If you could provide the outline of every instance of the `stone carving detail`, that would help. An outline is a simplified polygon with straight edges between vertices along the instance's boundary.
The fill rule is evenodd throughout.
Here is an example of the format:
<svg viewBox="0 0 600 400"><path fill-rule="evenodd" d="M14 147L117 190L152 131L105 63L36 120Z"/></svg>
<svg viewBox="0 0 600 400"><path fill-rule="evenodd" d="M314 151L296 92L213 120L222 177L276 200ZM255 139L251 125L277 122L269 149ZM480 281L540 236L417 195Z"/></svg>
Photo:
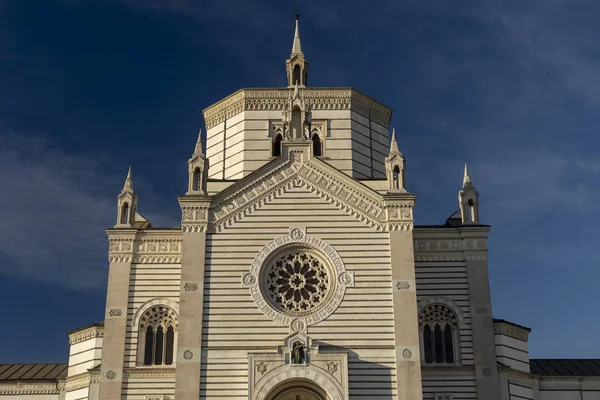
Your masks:
<svg viewBox="0 0 600 400"><path fill-rule="evenodd" d="M155 328L162 325L165 329L169 326L174 326L172 327L177 328L178 324L178 315L174 310L169 307L162 305L156 305L147 309L144 313L140 318L138 324L141 330L145 329L147 326L151 326Z"/></svg>
<svg viewBox="0 0 600 400"><path fill-rule="evenodd" d="M129 234L117 234L110 232L108 233L109 240L109 252L108 254L109 262L113 263L124 262L132 262L132 254L133 242L135 238L135 233Z"/></svg>
<svg viewBox="0 0 600 400"><path fill-rule="evenodd" d="M338 363L336 362L332 361L328 363L327 364L328 371L330 374L334 374L338 369Z"/></svg>
<svg viewBox="0 0 600 400"><path fill-rule="evenodd" d="M134 250L133 259L133 263L181 263L181 252L182 238L180 234L167 235L163 234L158 235L152 234L142 234L137 236L133 246Z"/></svg>
<svg viewBox="0 0 600 400"><path fill-rule="evenodd" d="M456 315L452 309L447 306L443 304L434 303L427 306L419 313L419 327L423 327L427 324L432 326L437 323L442 326L447 323L453 328L458 328L458 320Z"/></svg>
<svg viewBox="0 0 600 400"><path fill-rule="evenodd" d="M255 366L258 372L262 375L268 371L268 365L263 362L261 362Z"/></svg>
<svg viewBox="0 0 600 400"><path fill-rule="evenodd" d="M193 352L189 350L186 350L183 354L183 358L186 360L191 360L193 357Z"/></svg>
<svg viewBox="0 0 600 400"><path fill-rule="evenodd" d="M296 228L294 228L290 230L290 237L294 240L302 240L302 239L304 236L304 232L302 229Z"/></svg>
<svg viewBox="0 0 600 400"><path fill-rule="evenodd" d="M391 230L410 231L414 228L413 215L413 210L415 198L413 197L405 200L394 200L385 202L385 206L387 210L387 229Z"/></svg>
<svg viewBox="0 0 600 400"><path fill-rule="evenodd" d="M339 277L339 282L341 285L349 287L354 286L354 274L351 272L346 271L346 272L340 274Z"/></svg>
<svg viewBox="0 0 600 400"><path fill-rule="evenodd" d="M412 351L410 349L406 348L407 349L404 349L402 353L403 357L408 359L412 357Z"/></svg>
<svg viewBox="0 0 600 400"><path fill-rule="evenodd" d="M112 380L113 379L116 377L116 373L112 370L111 370L109 371L108 371L106 375L108 379Z"/></svg>
<svg viewBox="0 0 600 400"><path fill-rule="evenodd" d="M302 96L310 105L312 110L326 109L331 110L352 110L365 117L385 127L389 127L391 116L391 110L353 89L316 89L308 88L302 90ZM289 102L289 89L244 89L219 103L207 109L204 114L206 128L209 129L224 121L224 120L245 110L282 110Z"/></svg>
<svg viewBox="0 0 600 400"><path fill-rule="evenodd" d="M265 175L254 182L234 193L225 191L216 197L210 216L210 223L218 231L242 218L278 195L282 194L291 187L304 187L332 202L340 209L358 218L365 223L380 230L387 229L386 215L381 197L367 189L359 186L352 179L340 172L327 170L318 165L319 161L315 161L307 156L291 156L297 152L305 152L306 149L290 148L290 161L282 159L281 164ZM404 227L412 230L412 218L409 224ZM295 160L307 160L297 164ZM302 234L301 229L294 234Z"/></svg>
<svg viewBox="0 0 600 400"><path fill-rule="evenodd" d="M290 327L292 332L300 332L304 333L306 330L306 326L302 319L295 319L291 321Z"/></svg>
<svg viewBox="0 0 600 400"><path fill-rule="evenodd" d="M242 276L242 283L244 287L251 287L256 285L257 283L257 278L255 274L246 272Z"/></svg>
<svg viewBox="0 0 600 400"><path fill-rule="evenodd" d="M210 201L192 201L186 200L180 202L182 213L182 232L203 232L207 229Z"/></svg>
<svg viewBox="0 0 600 400"><path fill-rule="evenodd" d="M186 292L193 291L197 291L199 287L200 286L196 283L189 283L189 282L184 285L184 289Z"/></svg>
<svg viewBox="0 0 600 400"><path fill-rule="evenodd" d="M529 332L528 330L510 326L500 323L494 323L494 334L500 334L514 338L523 341L528 342L528 337Z"/></svg>
<svg viewBox="0 0 600 400"><path fill-rule="evenodd" d="M343 262L335 249L327 243L304 233L299 241L293 239L290 235L278 238L265 245L255 258L249 271L242 275L242 279L249 274L257 276L257 284L250 287L251 294L256 304L264 314L281 324L290 326L291 331L305 332L306 327L325 319L336 310L344 297L346 286L339 283L341 275L346 272Z"/></svg>
<svg viewBox="0 0 600 400"><path fill-rule="evenodd" d="M411 289L412 286L410 281L402 280L396 282L395 286L398 291Z"/></svg>
<svg viewBox="0 0 600 400"><path fill-rule="evenodd" d="M109 315L112 317L115 317L123 315L122 314L122 310L120 309L112 309L109 311Z"/></svg>

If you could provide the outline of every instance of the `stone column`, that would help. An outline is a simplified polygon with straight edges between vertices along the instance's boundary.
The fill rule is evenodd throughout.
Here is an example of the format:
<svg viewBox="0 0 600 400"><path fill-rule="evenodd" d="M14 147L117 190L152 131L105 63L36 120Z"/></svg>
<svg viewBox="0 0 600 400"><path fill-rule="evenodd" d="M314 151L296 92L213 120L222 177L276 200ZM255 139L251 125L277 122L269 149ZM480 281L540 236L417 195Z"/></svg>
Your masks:
<svg viewBox="0 0 600 400"><path fill-rule="evenodd" d="M499 382L496 355L490 292L487 262L487 248L486 241L490 226L463 226L459 228L463 242L465 253L468 284L474 359L478 399L495 400L501 400L500 380Z"/></svg>
<svg viewBox="0 0 600 400"><path fill-rule="evenodd" d="M204 287L206 234L210 197L202 195L187 195L178 199L182 210L182 231L183 239L182 246L181 279L177 352L175 394L176 400L195 400L199 399L202 349L201 350L202 338L203 299Z"/></svg>
<svg viewBox="0 0 600 400"><path fill-rule="evenodd" d="M403 194L385 194L385 203L388 215L388 223L390 238L390 248L393 294L396 369L397 385L398 400L422 400L421 367L419 341L413 241L413 209L416 196L407 193Z"/></svg>
<svg viewBox="0 0 600 400"><path fill-rule="evenodd" d="M103 400L121 400L126 333L127 327L127 311L131 264L132 260L133 244L137 231L133 229L111 229L107 231L109 239L109 271L104 328L104 336L102 348L102 356L100 378L99 398Z"/></svg>

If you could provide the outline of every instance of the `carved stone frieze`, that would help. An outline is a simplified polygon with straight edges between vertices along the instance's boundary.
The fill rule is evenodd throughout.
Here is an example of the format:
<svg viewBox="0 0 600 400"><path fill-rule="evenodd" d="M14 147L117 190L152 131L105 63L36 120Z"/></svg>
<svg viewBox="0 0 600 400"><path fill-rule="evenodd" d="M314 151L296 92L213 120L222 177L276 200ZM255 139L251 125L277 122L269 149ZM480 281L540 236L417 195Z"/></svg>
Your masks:
<svg viewBox="0 0 600 400"><path fill-rule="evenodd" d="M104 335L104 327L94 326L75 333L69 336L69 344L72 345L88 340L96 338L102 338Z"/></svg>
<svg viewBox="0 0 600 400"><path fill-rule="evenodd" d="M151 380L156 379L175 379L175 367L168 367L166 368L142 368L144 369L136 368L129 368L124 371L126 379L147 379Z"/></svg>
<svg viewBox="0 0 600 400"><path fill-rule="evenodd" d="M529 330L504 323L500 322L496 322L494 325L494 333L503 335L519 340L526 342L528 341Z"/></svg>
<svg viewBox="0 0 600 400"><path fill-rule="evenodd" d="M90 373L86 371L87 372L70 377L66 378L65 391L68 392L84 388L89 387L91 382L91 377Z"/></svg>
<svg viewBox="0 0 600 400"><path fill-rule="evenodd" d="M412 229L412 205L415 201L391 202L386 202L388 209L397 210L399 216L388 223L387 213L382 196L357 183L351 178L340 172L334 170L318 159L310 158L303 152L307 149L293 148L289 150L289 160L284 160L279 164L272 165L272 169L255 180L249 180L244 187L235 186L231 191L226 190L214 199L209 218L211 224L217 232L234 223L292 187L304 187L329 201L341 210L356 217L366 224L379 230L394 229L401 229L408 230Z"/></svg>
<svg viewBox="0 0 600 400"><path fill-rule="evenodd" d="M109 241L109 262L113 263L120 262L131 262L133 251L133 244L136 234L134 230L128 233L107 230Z"/></svg>
<svg viewBox="0 0 600 400"><path fill-rule="evenodd" d="M59 390L56 382L26 382L20 381L14 382L7 381L3 382L0 382L0 395L12 396L23 395L44 395L59 394Z"/></svg>
<svg viewBox="0 0 600 400"><path fill-rule="evenodd" d="M209 217L210 200L201 200L195 201L188 199L180 198L180 204L182 212L182 221L181 226L183 232L202 232L206 231Z"/></svg>
<svg viewBox="0 0 600 400"><path fill-rule="evenodd" d="M311 106L312 110L351 110L387 128L391 119L391 109L373 100L361 93L353 89L320 89L304 88L301 93L305 101ZM231 117L244 111L265 110L283 110L285 105L289 103L290 89L243 89L214 105L204 110L204 117L207 129L211 128Z"/></svg>

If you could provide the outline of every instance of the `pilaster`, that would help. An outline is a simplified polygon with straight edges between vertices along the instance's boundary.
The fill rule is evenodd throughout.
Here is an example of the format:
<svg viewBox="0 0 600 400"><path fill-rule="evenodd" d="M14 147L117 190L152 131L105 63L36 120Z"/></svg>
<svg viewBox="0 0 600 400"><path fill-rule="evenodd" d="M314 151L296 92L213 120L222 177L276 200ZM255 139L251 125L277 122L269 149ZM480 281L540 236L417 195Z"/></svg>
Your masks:
<svg viewBox="0 0 600 400"><path fill-rule="evenodd" d="M211 197L202 195L189 195L178 198L182 211L182 241L181 280L179 314L179 323L176 364L175 399L180 400L198 400L200 391L201 353L202 335L203 303L205 268L206 233Z"/></svg>
<svg viewBox="0 0 600 400"><path fill-rule="evenodd" d="M392 276L392 284L394 315L394 326L397 391L398 399L407 400L422 400L421 370L417 310L413 240L413 209L416 196L408 193L389 193L383 197L387 214L390 242L390 253Z"/></svg>
<svg viewBox="0 0 600 400"><path fill-rule="evenodd" d="M478 399L498 400L502 398L498 376L490 292L487 261L487 246L480 246L481 241L487 241L489 226L461 226L459 230L464 244L470 307L471 311L471 326L472 332L474 361Z"/></svg>
<svg viewBox="0 0 600 400"><path fill-rule="evenodd" d="M127 310L130 275L134 241L138 230L132 229L111 229L107 231L109 242L109 271L102 351L102 356L100 378L99 398L103 400L121 400L126 331L127 327Z"/></svg>

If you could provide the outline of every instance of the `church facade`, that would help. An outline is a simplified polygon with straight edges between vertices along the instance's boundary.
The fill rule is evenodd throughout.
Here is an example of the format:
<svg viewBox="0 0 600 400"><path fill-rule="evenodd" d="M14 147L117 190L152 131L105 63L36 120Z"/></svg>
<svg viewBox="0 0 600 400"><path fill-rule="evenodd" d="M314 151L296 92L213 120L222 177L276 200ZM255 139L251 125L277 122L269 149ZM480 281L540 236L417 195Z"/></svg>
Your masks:
<svg viewBox="0 0 600 400"><path fill-rule="evenodd" d="M0 364L0 399L112 400L317 400L380 399L421 400L600 399L600 363L596 360L529 360L527 348L529 329L492 316L487 263L489 226L480 222L478 195L465 165L462 188L458 192L458 210L440 226L415 226L413 209L417 196L408 191L405 161L393 131L390 139L391 109L353 88L313 88L308 86L309 64L303 54L297 20L292 52L286 63L288 88L242 89L204 110L206 150L199 137L188 165L188 186L179 200L182 218L179 228L156 228L138 212L138 198L130 171L118 199L117 224L108 231L109 276L104 320L68 333L71 347L68 364Z"/></svg>

